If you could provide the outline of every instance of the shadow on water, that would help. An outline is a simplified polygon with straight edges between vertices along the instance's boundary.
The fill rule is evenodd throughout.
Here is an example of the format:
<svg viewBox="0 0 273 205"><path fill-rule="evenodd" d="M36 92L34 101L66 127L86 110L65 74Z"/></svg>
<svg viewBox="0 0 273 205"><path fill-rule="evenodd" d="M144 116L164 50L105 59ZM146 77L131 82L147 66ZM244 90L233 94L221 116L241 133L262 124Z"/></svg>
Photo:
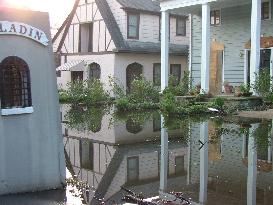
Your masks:
<svg viewBox="0 0 273 205"><path fill-rule="evenodd" d="M273 201L272 142L272 121L234 117L212 117L205 116L174 118L175 117L165 118L157 111L142 111L127 113L117 113L113 107L102 108L92 107L72 107L68 105L62 105L62 125L68 170L72 173L74 184L79 184L80 196L86 204L102 204L102 200L107 204L126 204L122 199L134 196L135 204L147 204L147 199L152 204L186 204L186 201L182 202L175 198L178 193L193 204L205 204L209 205L220 204L226 205L231 204L255 204L272 205Z"/></svg>

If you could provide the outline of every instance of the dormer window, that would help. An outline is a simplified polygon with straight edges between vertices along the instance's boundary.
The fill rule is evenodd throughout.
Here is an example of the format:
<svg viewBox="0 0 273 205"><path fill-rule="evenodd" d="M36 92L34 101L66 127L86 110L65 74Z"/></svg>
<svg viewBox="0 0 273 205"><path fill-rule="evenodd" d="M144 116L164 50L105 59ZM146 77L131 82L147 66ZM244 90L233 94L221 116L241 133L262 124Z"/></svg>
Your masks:
<svg viewBox="0 0 273 205"><path fill-rule="evenodd" d="M130 39L139 39L139 25L140 17L139 13L129 13L128 11L127 16L127 38Z"/></svg>
<svg viewBox="0 0 273 205"><path fill-rule="evenodd" d="M261 19L263 20L267 20L271 19L271 1L269 0L265 0L262 2L261 9Z"/></svg>
<svg viewBox="0 0 273 205"><path fill-rule="evenodd" d="M177 17L176 20L176 35L179 36L186 36L186 19L182 17Z"/></svg>

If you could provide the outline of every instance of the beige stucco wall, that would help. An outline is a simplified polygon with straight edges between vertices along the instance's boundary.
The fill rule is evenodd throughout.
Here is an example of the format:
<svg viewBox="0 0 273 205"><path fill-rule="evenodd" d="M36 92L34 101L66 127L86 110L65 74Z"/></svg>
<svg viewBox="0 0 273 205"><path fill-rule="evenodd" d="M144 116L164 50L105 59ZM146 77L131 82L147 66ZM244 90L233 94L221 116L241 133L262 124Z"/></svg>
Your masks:
<svg viewBox="0 0 273 205"><path fill-rule="evenodd" d="M23 192L33 191L60 187L65 180L65 167L61 134L59 108L57 93L56 75L54 65L52 47L51 43L46 47L25 37L6 35L0 35L0 62L5 58L9 56L17 56L25 60L29 66L31 79L32 100L34 112L30 114L25 114L9 116L0 116L0 194ZM25 23L40 29L45 32L50 40L50 32L49 17L47 13L34 12L8 9L2 9L0 15L0 20L15 21Z"/></svg>

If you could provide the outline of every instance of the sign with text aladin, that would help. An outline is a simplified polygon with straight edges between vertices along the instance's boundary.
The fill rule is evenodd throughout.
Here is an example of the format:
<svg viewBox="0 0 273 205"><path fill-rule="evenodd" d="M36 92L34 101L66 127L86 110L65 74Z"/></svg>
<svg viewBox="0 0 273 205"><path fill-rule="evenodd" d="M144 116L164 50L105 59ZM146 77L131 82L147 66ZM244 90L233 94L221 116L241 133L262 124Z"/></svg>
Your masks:
<svg viewBox="0 0 273 205"><path fill-rule="evenodd" d="M15 22L4 21L0 21L0 35L17 35L26 37L31 39L45 46L47 46L49 41L45 33L39 29L38 29L34 27L23 23Z"/></svg>

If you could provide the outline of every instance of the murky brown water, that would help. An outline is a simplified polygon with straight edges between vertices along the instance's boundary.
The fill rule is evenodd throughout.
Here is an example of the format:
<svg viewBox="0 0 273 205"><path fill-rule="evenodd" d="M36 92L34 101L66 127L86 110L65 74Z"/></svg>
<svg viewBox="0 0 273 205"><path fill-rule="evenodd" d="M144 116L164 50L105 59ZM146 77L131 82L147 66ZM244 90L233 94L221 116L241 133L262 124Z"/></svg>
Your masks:
<svg viewBox="0 0 273 205"><path fill-rule="evenodd" d="M99 204L103 201L107 204L127 204L121 199L126 197L137 201L144 199L143 204L149 204L144 201L149 199L151 204L168 204L186 204L188 199L192 204L221 205L235 205L239 204L256 205L273 205L272 143L272 122L259 120L235 118L208 118L204 117L186 118L173 118L165 119L157 112L115 113L113 109L108 109L76 107L71 110L70 106L62 105L62 111L64 142L68 169L73 177L69 179L69 186L76 189L69 192L80 200L76 203L89 204ZM178 193L185 198L183 203L176 198L172 192ZM122 187L131 191L125 191Z"/></svg>

